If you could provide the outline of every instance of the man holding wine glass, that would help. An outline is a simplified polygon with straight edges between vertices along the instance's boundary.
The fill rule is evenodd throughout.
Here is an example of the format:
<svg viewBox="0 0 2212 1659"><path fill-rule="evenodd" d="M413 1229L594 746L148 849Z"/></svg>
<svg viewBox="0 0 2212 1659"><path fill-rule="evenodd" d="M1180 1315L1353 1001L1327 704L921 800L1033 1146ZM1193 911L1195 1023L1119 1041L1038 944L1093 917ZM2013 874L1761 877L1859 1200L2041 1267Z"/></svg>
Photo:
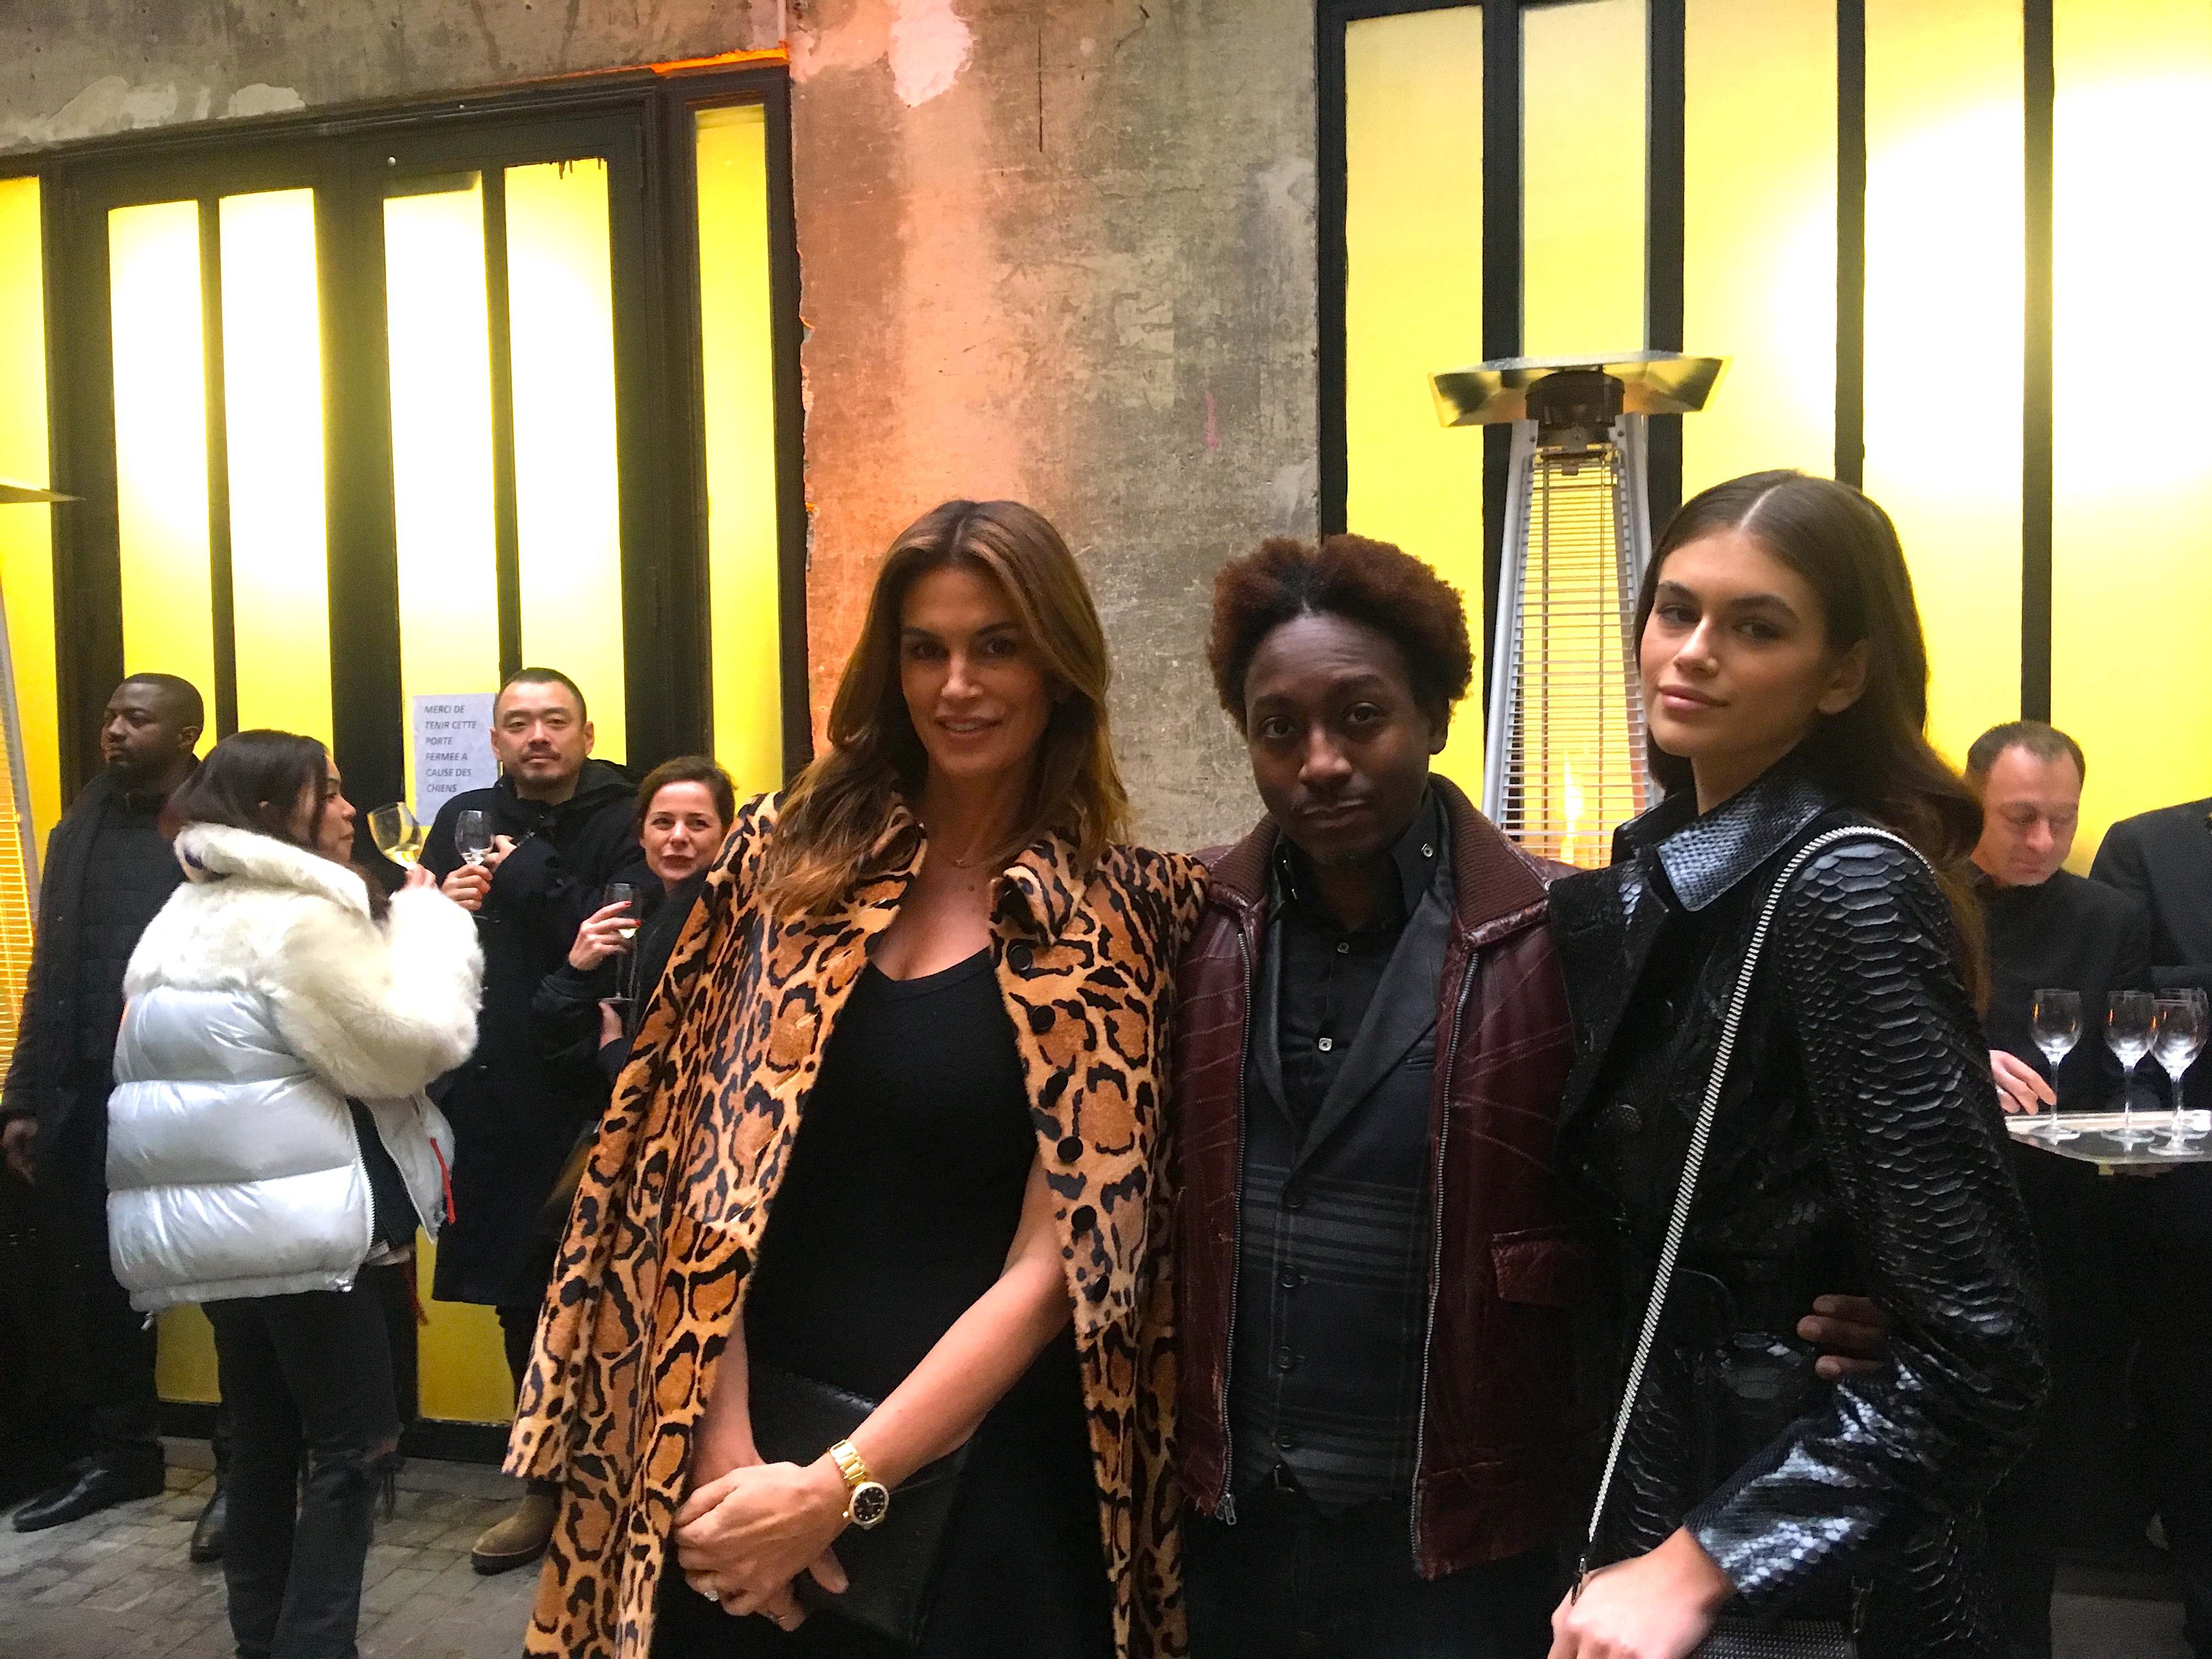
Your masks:
<svg viewBox="0 0 2212 1659"><path fill-rule="evenodd" d="M1984 805L1984 832L1973 854L1989 949L1991 993L1984 1023L2001 1103L2007 1112L2049 1115L2038 1139L2061 1137L2055 1112L2118 1108L2124 1077L2106 1038L2108 999L2150 988L2150 920L2142 906L2124 895L2062 868L2073 847L2087 762L2073 738L2042 722L2019 720L1991 728L1970 748L1966 775ZM2094 1167L2017 1143L2012 1155L2036 1240L2049 1309L2052 1391L2038 1439L1991 1499L1987 1516L2008 1654L2042 1659L2051 1652L2050 1606L2061 1521L2099 1510L2106 1468L2119 1461L2109 1404L2114 1370L2124 1363L2127 1334L2113 1315L2116 1267L2106 1192Z"/></svg>
<svg viewBox="0 0 2212 1659"><path fill-rule="evenodd" d="M442 1105L457 1134L453 1177L455 1219L440 1237L434 1295L441 1300L490 1304L498 1314L510 1372L520 1378L552 1264L538 1218L578 1134L605 1105L605 1084L594 1074L547 1066L532 1019L532 1000L543 981L562 964L580 926L613 883L636 888L653 879L636 837L633 785L618 767L589 758L594 736L581 690L557 669L526 668L508 680L495 700L490 742L502 774L495 786L457 795L444 804L428 833L420 859L449 897L476 915L486 964L478 1045L468 1063L444 1081ZM471 1558L478 1572L495 1573L529 1564L542 1555L555 1516L551 1493L531 1490L510 1515L477 1539Z"/></svg>

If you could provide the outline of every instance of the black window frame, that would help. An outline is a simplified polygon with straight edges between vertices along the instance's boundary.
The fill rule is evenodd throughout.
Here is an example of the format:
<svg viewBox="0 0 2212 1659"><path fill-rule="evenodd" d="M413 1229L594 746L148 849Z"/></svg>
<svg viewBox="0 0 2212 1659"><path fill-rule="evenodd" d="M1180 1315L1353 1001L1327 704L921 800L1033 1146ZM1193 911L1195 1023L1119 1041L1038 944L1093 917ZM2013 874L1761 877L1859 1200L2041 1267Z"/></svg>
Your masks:
<svg viewBox="0 0 2212 1659"><path fill-rule="evenodd" d="M506 167L599 155L607 161L614 309L628 761L634 770L713 745L702 347L698 274L695 117L715 107L758 104L766 113L783 765L787 778L810 759L799 267L792 185L788 71L776 63L611 72L460 94L154 130L19 158L5 175L41 178L52 487L81 498L52 519L64 793L71 797L92 772L101 708L126 667L123 659L107 262L107 211L141 202L199 200L204 263L218 257L213 204L221 196L307 186L317 189L334 750L356 799L401 797L407 726L402 694L382 242L386 178L479 171L486 182L488 231L495 229ZM521 665L510 405L496 264L491 289L499 627L502 672ZM210 724L226 732L236 720L219 374L210 376L210 545L218 659ZM219 289L204 283L210 355L220 362ZM487 259L504 260L503 242L488 233Z"/></svg>

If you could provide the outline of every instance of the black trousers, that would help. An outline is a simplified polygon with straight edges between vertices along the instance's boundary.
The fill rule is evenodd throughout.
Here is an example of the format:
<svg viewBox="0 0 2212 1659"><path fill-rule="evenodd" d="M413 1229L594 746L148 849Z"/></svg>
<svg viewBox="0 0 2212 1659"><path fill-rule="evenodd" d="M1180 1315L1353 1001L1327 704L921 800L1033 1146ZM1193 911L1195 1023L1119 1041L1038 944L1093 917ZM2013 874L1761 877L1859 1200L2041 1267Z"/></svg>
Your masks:
<svg viewBox="0 0 2212 1659"><path fill-rule="evenodd" d="M240 1659L354 1659L363 1570L377 1496L396 1463L398 1432L390 1340L384 1308L374 1288L359 1284L353 1291L221 1301L205 1306L215 1332L222 1395L232 1419L224 1565L230 1620Z"/></svg>
<svg viewBox="0 0 2212 1659"><path fill-rule="evenodd" d="M70 1296L82 1356L74 1379L94 1458L125 1472L160 1471L165 1461L160 1443L155 1334L114 1276L110 1262L103 1138L79 1132L74 1118L62 1129L63 1141L40 1175L68 1265Z"/></svg>
<svg viewBox="0 0 2212 1659"><path fill-rule="evenodd" d="M1407 1506L1387 1500L1326 1518L1301 1492L1268 1486L1237 1499L1235 1525L1191 1516L1186 1529L1185 1564L1192 1659L1542 1659L1551 1643L1550 1617L1564 1591L1556 1553L1550 1549L1470 1567L1434 1581L1422 1579L1413 1568Z"/></svg>
<svg viewBox="0 0 2212 1659"><path fill-rule="evenodd" d="M2212 1285L2207 1283L2204 1263L2212 1258L2212 1168L2197 1164L2148 1179L2112 1179L2122 1287L2128 1300L2136 1342L2132 1375L2133 1438L2138 1468L2161 1520L2185 1602L2184 1634L2200 1659L2212 1659Z"/></svg>

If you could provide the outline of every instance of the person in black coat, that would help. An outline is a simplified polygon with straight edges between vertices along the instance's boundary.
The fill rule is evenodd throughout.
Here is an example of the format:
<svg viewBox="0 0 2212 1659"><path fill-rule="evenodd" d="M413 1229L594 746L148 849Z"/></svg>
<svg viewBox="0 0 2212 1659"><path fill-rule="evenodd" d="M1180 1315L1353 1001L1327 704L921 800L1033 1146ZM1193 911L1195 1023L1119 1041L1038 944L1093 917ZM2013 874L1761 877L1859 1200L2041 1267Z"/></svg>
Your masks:
<svg viewBox="0 0 2212 1659"><path fill-rule="evenodd" d="M2202 1267L2212 1255L2212 1167L2193 1164L2169 1170L2155 1181L2127 1182L2115 1193L2115 1247L2124 1261L2142 1265L2124 1279L2139 1342L2135 1369L2139 1463L2148 1478L2185 1595L2185 1634L2201 1659L2212 1659L2212 1395L2204 1386L2212 1368L2212 1291ZM2148 905L2152 919L2151 976L2156 988L2212 988L2212 798L2137 814L2108 829L2092 866L2091 877ZM2185 1100L2191 1109L2212 1108L2212 1064L2201 1060L2184 1078Z"/></svg>
<svg viewBox="0 0 2212 1659"><path fill-rule="evenodd" d="M152 673L126 679L109 699L100 732L104 770L86 785L48 838L36 937L15 1048L0 1097L1 1140L9 1170L40 1189L45 1218L59 1242L84 1352L59 1368L80 1381L88 1411L92 1454L64 1480L17 1510L12 1524L22 1533L61 1524L163 1490L164 1459L159 1441L155 1337L111 1271L106 1232L106 1104L122 1011L124 972L140 935L183 879L160 818L169 795L191 775L204 719L201 695L184 679Z"/></svg>
<svg viewBox="0 0 2212 1659"><path fill-rule="evenodd" d="M420 860L449 896L477 914L487 965L477 1052L435 1090L454 1130L453 1218L440 1237L433 1295L441 1300L492 1305L499 1317L508 1367L520 1382L552 1265L538 1219L579 1133L597 1117L607 1094L604 1079L547 1067L532 1019L532 1000L546 976L562 965L578 928L611 882L641 887L652 880L635 834L633 785L620 768L588 758L593 736L581 691L557 670L526 668L509 680L495 704L491 744L504 772L495 786L452 797L434 818ZM499 1572L538 1559L554 1518L550 1493L530 1492L513 1514L479 1538L471 1558L479 1572ZM485 813L492 846L477 865L464 860L454 841L459 814L472 810Z"/></svg>
<svg viewBox="0 0 2212 1659"><path fill-rule="evenodd" d="M1982 824L1978 804L1925 741L1927 657L1903 554L1886 514L1844 483L1771 471L1714 486L1680 507L1656 548L1635 611L1650 766L1667 799L1617 831L1613 866L1561 878L1549 893L1577 1047L1560 1115L1560 1159L1584 1185L1618 1244L1613 1400L1641 1383L1616 1422L1617 1471L1601 1487L1592 1574L1556 1612L1551 1659L1688 1659L1722 1612L1847 1622L1867 1659L1988 1659L1997 1637L1981 1541L1980 1506L2030 1438L2047 1382L2034 1259L1970 987L1981 976L1968 858ZM1839 1281L1890 1311L1889 1366L1829 1382L1794 1329L1800 1309ZM1676 1243L1681 1255L1661 1319L1648 1313ZM1754 975L1744 975L1755 939L1767 944ZM1702 1156L1692 1207L1679 1198Z"/></svg>

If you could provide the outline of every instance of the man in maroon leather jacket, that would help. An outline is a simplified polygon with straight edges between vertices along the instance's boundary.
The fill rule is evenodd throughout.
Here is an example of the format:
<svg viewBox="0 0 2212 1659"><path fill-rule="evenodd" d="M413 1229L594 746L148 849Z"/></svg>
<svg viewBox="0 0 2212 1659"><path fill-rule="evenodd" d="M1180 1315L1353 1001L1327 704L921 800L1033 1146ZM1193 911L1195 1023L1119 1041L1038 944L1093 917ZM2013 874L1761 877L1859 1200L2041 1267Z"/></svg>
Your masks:
<svg viewBox="0 0 2212 1659"><path fill-rule="evenodd" d="M1216 582L1209 655L1221 701L1243 734L1267 816L1243 842L1212 858L1208 908L1178 971L1179 1468L1190 1505L1185 1567L1194 1659L1526 1656L1544 1652L1560 1586L1558 1544L1586 1500L1589 1420L1574 1399L1572 1309L1593 1284L1594 1256L1552 1162L1555 1113L1574 1052L1569 1012L1547 927L1547 866L1521 852L1428 765L1471 678L1472 656L1461 599L1425 564L1387 544L1342 535L1314 545L1279 538L1224 567ZM1814 1320L1802 1331L1864 1352L1868 1334Z"/></svg>
<svg viewBox="0 0 2212 1659"><path fill-rule="evenodd" d="M1317 548L1273 540L1218 578L1211 655L1224 703L1245 732L1268 818L1212 863L1208 908L1179 972L1181 1468L1194 1517L1188 1551L1194 1659L1231 1653L1420 1651L1449 1640L1462 1652L1540 1651L1556 1589L1552 1548L1578 1481L1570 1310L1590 1264L1551 1163L1554 1113L1574 1052L1567 1006L1546 925L1545 872L1427 767L1472 671L1459 597L1417 560L1383 544L1340 536ZM1396 1110L1399 1143L1352 1169L1338 1224L1300 1231L1329 1180L1332 1149L1292 1130L1289 1173L1256 1205L1247 1189L1249 1133L1273 1126L1279 1104L1254 1084L1275 1062L1288 1081L1299 1060L1288 1030L1274 1032L1274 1061L1252 1052L1267 982L1288 1000L1304 994L1283 929L1303 922L1323 931L1321 973L1356 955L1367 934L1393 959L1421 953L1411 986L1377 985L1364 1007L1323 1007L1315 1043L1353 1068L1358 1047L1415 1002L1417 1036L1327 1133L1338 1140L1368 1129L1360 1115ZM1390 1214L1346 1285L1342 1311L1385 1303L1401 1328L1355 1332L1343 1317L1304 1319L1299 1302L1392 1170L1419 1182L1419 1200ZM1358 1414L1368 1423L1401 1406L1411 1433L1312 1450L1328 1411L1297 1412L1300 1373L1340 1395L1379 1347L1408 1358ZM1399 846L1424 814L1443 830L1437 881L1416 892L1393 865L1437 845ZM1366 1567L1318 1592L1310 1570L1329 1561ZM1398 1295L1392 1267L1413 1267L1412 1295ZM1237 1328L1267 1321L1272 1347ZM1480 1583L1435 1583L1474 1567Z"/></svg>

